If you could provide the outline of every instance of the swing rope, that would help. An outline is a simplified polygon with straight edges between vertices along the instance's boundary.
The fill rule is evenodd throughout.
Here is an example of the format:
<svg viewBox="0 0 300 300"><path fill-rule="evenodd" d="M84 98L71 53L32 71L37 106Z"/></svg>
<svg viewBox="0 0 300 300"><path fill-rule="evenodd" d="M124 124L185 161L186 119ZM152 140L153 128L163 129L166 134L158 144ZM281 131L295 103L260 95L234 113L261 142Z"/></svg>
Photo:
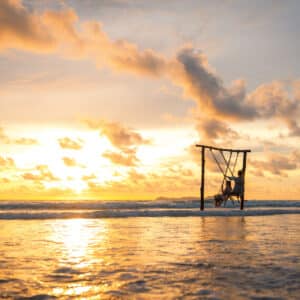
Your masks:
<svg viewBox="0 0 300 300"><path fill-rule="evenodd" d="M211 153L213 158L218 166L219 169L224 176L225 176L224 173L224 172L215 155L216 154L214 154L212 149L210 149L210 153Z"/></svg>
<svg viewBox="0 0 300 300"><path fill-rule="evenodd" d="M222 193L222 189L228 172L229 170L231 174L233 178L234 177L234 173L237 163L239 155L239 152L237 152L234 163L233 168L232 170L230 166L231 165L232 153L231 151L228 159L228 161L224 155L222 150L219 150L220 153L225 163L226 167L225 171L224 171L214 153L212 149L210 149L211 154L223 176L221 187L220 188Z"/></svg>
<svg viewBox="0 0 300 300"><path fill-rule="evenodd" d="M228 164L227 162L226 167L225 174L224 174L221 186L221 190L223 191L223 187L225 180L227 176L227 172L228 172L231 161L232 156L232 152L231 151L229 157L228 162ZM224 155L223 158L225 158Z"/></svg>
<svg viewBox="0 0 300 300"><path fill-rule="evenodd" d="M235 161L233 169L233 173L234 173L236 165L237 165L237 161L239 156L239 152L237 152Z"/></svg>
<svg viewBox="0 0 300 300"><path fill-rule="evenodd" d="M222 151L220 151L221 153L221 155L226 165L227 167L228 165L228 170L229 170L232 176L234 176L234 175L229 165L230 165L230 161L227 161L227 160L224 155ZM224 174L224 176L228 175L226 174L228 173Z"/></svg>

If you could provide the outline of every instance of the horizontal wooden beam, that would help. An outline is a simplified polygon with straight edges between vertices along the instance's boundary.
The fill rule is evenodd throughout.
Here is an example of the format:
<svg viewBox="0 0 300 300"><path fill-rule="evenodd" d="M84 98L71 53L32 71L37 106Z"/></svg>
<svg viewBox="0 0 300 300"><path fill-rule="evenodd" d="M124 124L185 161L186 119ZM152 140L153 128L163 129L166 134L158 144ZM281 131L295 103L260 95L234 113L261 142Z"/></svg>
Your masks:
<svg viewBox="0 0 300 300"><path fill-rule="evenodd" d="M243 153L247 152L251 152L252 151L248 149L242 150L244 149L232 149L220 148L212 146L204 145L200 144L196 144L196 147L206 148L208 149L217 150L231 152L243 152Z"/></svg>

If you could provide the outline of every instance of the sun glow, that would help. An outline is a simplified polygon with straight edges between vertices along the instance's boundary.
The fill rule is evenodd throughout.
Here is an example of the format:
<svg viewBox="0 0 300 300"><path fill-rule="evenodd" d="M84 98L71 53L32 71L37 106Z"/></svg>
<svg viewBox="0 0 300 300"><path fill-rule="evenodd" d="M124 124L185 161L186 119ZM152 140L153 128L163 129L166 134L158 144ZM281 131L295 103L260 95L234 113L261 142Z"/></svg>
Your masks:
<svg viewBox="0 0 300 300"><path fill-rule="evenodd" d="M27 128L22 127L18 134L18 126L6 132L15 140L21 135L38 141L31 145L3 144L2 164L12 159L13 163L3 170L0 178L2 199L9 199L13 194L14 199L145 199L151 199L164 195L175 196L198 195L199 177L200 155L198 163L188 150L197 139L196 132L191 128L186 128L147 130L141 130L137 133L149 142L135 145L119 144L110 140L108 135L101 134L101 130L92 130L83 126L74 125L73 127L68 126L56 127L47 126L43 127L32 126ZM113 161L104 153L111 153L126 156L131 150L134 155L133 165L126 165ZM62 139L73 141L78 141L78 147L63 146L58 142ZM251 191L253 177L249 177L248 184L249 198L254 195ZM255 158L261 156L259 152L253 152L250 157ZM260 193L265 193L266 186L262 186ZM217 187L212 186L212 194ZM252 171L251 163L248 170Z"/></svg>
<svg viewBox="0 0 300 300"><path fill-rule="evenodd" d="M80 193L88 186L88 182L92 182L103 185L114 180L121 180L125 178L128 170L126 166L115 164L102 154L106 152L116 152L124 155L122 148L116 150L106 137L101 136L98 131L85 130L85 128L51 127L42 128L32 127L28 127L26 132L30 132L30 136L38 142L31 146L24 146L12 147L9 151L13 157L20 174L28 173L32 174L31 179L35 178L41 181L46 188L54 188L71 189L76 193ZM189 144L190 136L183 130L178 130L175 132L171 130L160 130L156 131L144 131L140 133L151 141L150 145L140 146L136 153L139 165L134 167L140 172L145 173L156 168L159 165L180 151L184 151L185 147ZM81 141L81 149L64 148L59 144L59 140L66 137L76 141ZM181 141L181 149L175 148L173 145L178 137ZM48 176L47 180L43 180L43 176L47 172ZM22 127L21 133L26 136L25 129ZM10 134L17 132L17 127Z"/></svg>
<svg viewBox="0 0 300 300"><path fill-rule="evenodd" d="M64 244L64 248L66 252L66 257L74 263L79 267L84 267L80 264L82 259L86 255L88 255L87 250L89 246L93 241L93 239L97 238L97 241L105 239L107 232L105 221L97 223L97 228L91 228L89 225L91 220L85 219L71 219L64 221L59 227L54 224L53 231L53 240L60 241ZM95 232L97 232L97 237L95 237Z"/></svg>
<svg viewBox="0 0 300 300"><path fill-rule="evenodd" d="M96 225L88 219L67 219L69 220L60 221L52 223L52 235L51 239L58 243L62 244L61 263L62 267L60 269L64 272L64 265L71 266L70 272L79 272L83 269L90 267L93 264L100 264L103 260L102 256L95 255L95 251L99 251L99 246L96 250L93 246L94 242L105 247L108 232L106 221L98 220ZM95 288L88 285L83 281L71 282L65 287L58 286L52 289L53 294L58 297L64 295L72 296L87 295ZM69 267L66 267L66 272L69 272ZM88 259L92 257L94 259Z"/></svg>

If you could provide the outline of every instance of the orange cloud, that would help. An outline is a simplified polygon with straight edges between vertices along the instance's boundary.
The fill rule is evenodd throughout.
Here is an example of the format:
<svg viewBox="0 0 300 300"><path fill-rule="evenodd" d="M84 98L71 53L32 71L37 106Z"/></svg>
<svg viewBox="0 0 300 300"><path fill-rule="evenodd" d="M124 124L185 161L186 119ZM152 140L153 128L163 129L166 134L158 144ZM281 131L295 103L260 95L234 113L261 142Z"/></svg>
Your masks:
<svg viewBox="0 0 300 300"><path fill-rule="evenodd" d="M44 26L42 16L36 13L29 13L27 9L22 5L21 1L13 0L2 0L0 3L0 49L15 48L40 52L49 51L55 47L55 40L45 25Z"/></svg>
<svg viewBox="0 0 300 300"><path fill-rule="evenodd" d="M3 183L10 183L10 179L3 177L4 178L0 178L0 182Z"/></svg>
<svg viewBox="0 0 300 300"><path fill-rule="evenodd" d="M87 181L92 180L98 178L94 175L96 174L91 174L89 175L84 175L82 176L82 180Z"/></svg>
<svg viewBox="0 0 300 300"><path fill-rule="evenodd" d="M73 158L67 157L63 157L62 159L64 163L67 167L84 167L84 166L80 164Z"/></svg>
<svg viewBox="0 0 300 300"><path fill-rule="evenodd" d="M100 134L108 138L112 145L118 148L127 148L131 146L145 145L150 144L149 140L143 138L139 133L116 122L109 122L104 120L96 121L89 120L85 120L86 124L91 128L100 130Z"/></svg>
<svg viewBox="0 0 300 300"><path fill-rule="evenodd" d="M1 168L13 168L15 167L15 163L13 159L8 157L9 158L5 158L0 156L0 164Z"/></svg>
<svg viewBox="0 0 300 300"><path fill-rule="evenodd" d="M108 159L113 163L115 164L129 167L136 166L139 160L138 159L136 156L136 150L134 149L130 149L128 152L128 150L123 153L122 152L120 153L108 151L102 154L102 156Z"/></svg>
<svg viewBox="0 0 300 300"><path fill-rule="evenodd" d="M47 165L39 165L37 166L36 167L36 172L34 173L25 173L22 175L23 179L28 180L37 181L35 182L48 181L58 181L59 179L55 176L53 174L49 169Z"/></svg>
<svg viewBox="0 0 300 300"><path fill-rule="evenodd" d="M66 149L78 150L82 149L82 140L78 140L76 141L71 139L67 137L63 138L58 139L60 147Z"/></svg>
<svg viewBox="0 0 300 300"><path fill-rule="evenodd" d="M287 176L287 172L290 171L295 170L300 166L299 162L300 158L300 152L298 151L293 151L292 153L284 155L275 153L271 153L267 155L267 160L257 160L251 159L250 162L251 166L255 169L254 173L255 175L264 176L265 172L268 172L274 175L285 176Z"/></svg>
<svg viewBox="0 0 300 300"><path fill-rule="evenodd" d="M108 159L115 164L129 167L130 166L136 166L139 161L136 154L138 146L151 144L150 140L146 139L140 134L132 129L124 126L119 123L114 122L110 122L102 120L98 121L86 120L85 121L90 128L100 130L100 134L106 137L110 142L118 151L107 151L101 155Z"/></svg>

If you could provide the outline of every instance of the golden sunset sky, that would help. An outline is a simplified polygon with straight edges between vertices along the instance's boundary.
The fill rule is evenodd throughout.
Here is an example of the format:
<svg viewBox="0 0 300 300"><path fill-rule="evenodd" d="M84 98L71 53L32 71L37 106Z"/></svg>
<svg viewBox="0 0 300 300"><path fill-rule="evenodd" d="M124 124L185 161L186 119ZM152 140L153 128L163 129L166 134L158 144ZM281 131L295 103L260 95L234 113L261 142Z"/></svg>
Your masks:
<svg viewBox="0 0 300 300"><path fill-rule="evenodd" d="M154 199L160 196L171 197L199 196L200 170L200 152L193 146L198 143L230 148L244 148L252 150L248 160L246 186L248 199L300 199L300 152L299 148L300 126L300 62L298 58L300 47L299 33L300 23L298 16L300 5L298 1L207 1L85 0L0 0L0 199ZM220 185L220 176L215 165L207 160L207 195L217 193Z"/></svg>

